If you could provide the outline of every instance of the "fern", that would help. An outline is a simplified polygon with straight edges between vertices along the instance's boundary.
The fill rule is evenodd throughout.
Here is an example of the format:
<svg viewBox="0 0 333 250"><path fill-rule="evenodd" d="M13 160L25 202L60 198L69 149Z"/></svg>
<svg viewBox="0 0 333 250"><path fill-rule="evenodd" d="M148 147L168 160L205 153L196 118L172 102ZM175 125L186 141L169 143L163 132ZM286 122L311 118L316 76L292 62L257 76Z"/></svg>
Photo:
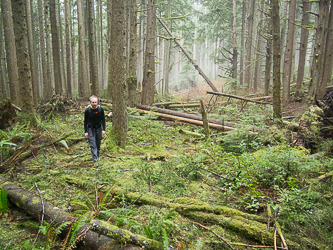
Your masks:
<svg viewBox="0 0 333 250"><path fill-rule="evenodd" d="M90 213L90 211L87 212L78 219L75 223L72 229L71 238L70 236L69 245L71 245L72 244L77 236L78 231L79 231L86 222L89 217Z"/></svg>
<svg viewBox="0 0 333 250"><path fill-rule="evenodd" d="M146 226L145 224L144 229L146 235L149 239L153 239L153 236L149 227L150 226Z"/></svg>

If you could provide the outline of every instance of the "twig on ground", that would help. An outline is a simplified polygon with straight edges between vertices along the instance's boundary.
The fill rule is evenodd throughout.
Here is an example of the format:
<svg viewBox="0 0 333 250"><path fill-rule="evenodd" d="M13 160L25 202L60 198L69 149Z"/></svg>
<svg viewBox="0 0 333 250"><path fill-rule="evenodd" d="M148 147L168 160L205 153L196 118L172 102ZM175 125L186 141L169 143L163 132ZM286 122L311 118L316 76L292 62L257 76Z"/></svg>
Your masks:
<svg viewBox="0 0 333 250"><path fill-rule="evenodd" d="M254 245L250 245L239 243L230 243L231 245L240 246L255 248L274 248L274 246L264 246ZM282 247L281 247L277 247L277 249L286 249Z"/></svg>
<svg viewBox="0 0 333 250"><path fill-rule="evenodd" d="M206 169L202 167L199 168L208 172L212 173L212 174L224 179L229 180L224 176L220 175L210 170Z"/></svg>
<svg viewBox="0 0 333 250"><path fill-rule="evenodd" d="M142 196L142 193L136 200L132 202L129 206L131 206L137 202Z"/></svg>
<svg viewBox="0 0 333 250"><path fill-rule="evenodd" d="M109 173L112 172L119 172L132 171L140 171L138 170L126 169L124 170L120 170L108 171Z"/></svg>
<svg viewBox="0 0 333 250"><path fill-rule="evenodd" d="M44 215L44 204L41 192L38 187L36 183L34 183L35 186L40 196L42 208L41 220L40 225L41 226L43 225ZM33 243L33 245L34 245L38 237L40 232L40 227L37 233L36 237Z"/></svg>
<svg viewBox="0 0 333 250"><path fill-rule="evenodd" d="M277 245L276 242L277 244L276 240L277 226L274 233L274 250L277 250Z"/></svg>
<svg viewBox="0 0 333 250"><path fill-rule="evenodd" d="M109 223L110 221L114 216L114 214L105 222Z"/></svg>
<svg viewBox="0 0 333 250"><path fill-rule="evenodd" d="M152 184L150 180L149 179L150 188L150 192L152 192Z"/></svg>
<svg viewBox="0 0 333 250"><path fill-rule="evenodd" d="M229 247L229 248L234 249L229 242L219 235L208 228L199 223L192 221L190 222L197 225L198 225L203 228L209 231L215 235L217 237L225 242Z"/></svg>

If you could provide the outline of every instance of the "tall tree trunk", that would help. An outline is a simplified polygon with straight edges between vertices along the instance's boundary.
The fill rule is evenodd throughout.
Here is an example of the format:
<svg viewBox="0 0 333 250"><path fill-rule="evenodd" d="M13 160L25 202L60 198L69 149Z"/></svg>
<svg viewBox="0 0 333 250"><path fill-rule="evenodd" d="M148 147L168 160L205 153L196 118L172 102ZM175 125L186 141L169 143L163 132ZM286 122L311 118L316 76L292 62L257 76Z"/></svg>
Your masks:
<svg viewBox="0 0 333 250"><path fill-rule="evenodd" d="M44 14L45 30L46 50L46 59L47 61L46 66L47 70L46 72L47 76L47 80L46 85L44 85L46 89L46 95L44 96L46 99L50 99L53 93L53 88L51 72L52 71L51 68L52 63L51 62L51 46L50 37L49 18L49 9L48 0L44 0Z"/></svg>
<svg viewBox="0 0 333 250"><path fill-rule="evenodd" d="M281 47L280 25L279 8L279 0L271 0L272 6L271 5L272 11L272 19L273 27L272 31L273 35L273 113L275 119L280 119L282 118L281 95L281 77L280 73L281 63L281 55L280 51Z"/></svg>
<svg viewBox="0 0 333 250"><path fill-rule="evenodd" d="M88 30L89 50L89 56L90 74L91 94L98 96L99 96L98 72L97 65L96 43L95 36L95 23L94 4L94 0L87 0L89 13L88 22Z"/></svg>
<svg viewBox="0 0 333 250"><path fill-rule="evenodd" d="M126 53L125 49L126 45L126 28L125 9L125 5L126 1L120 0L113 0L112 3L111 27L108 28L111 29L111 42L110 47L109 70L109 75L110 77L108 86L111 90L112 99L113 103L113 128L117 135L117 139L118 143L121 147L125 147L127 134L127 106L126 102L127 98L126 69Z"/></svg>
<svg viewBox="0 0 333 250"><path fill-rule="evenodd" d="M281 62L284 62L285 52L284 54L285 45L285 41L287 26L287 21L288 9L289 1L282 1L282 5L281 22L281 42ZM282 67L285 64L281 64L281 71L283 70Z"/></svg>
<svg viewBox="0 0 333 250"><path fill-rule="evenodd" d="M308 13L311 9L311 3L307 0L303 0L303 4L302 25L301 34L300 47L298 69L297 81L296 84L295 90L295 94L297 97L300 93L300 89L301 89L304 77L304 73L306 58L308 44L309 28L309 13Z"/></svg>
<svg viewBox="0 0 333 250"><path fill-rule="evenodd" d="M26 3L26 11L27 17L26 15L27 25L28 39L29 53L31 72L32 87L33 93L33 103L36 108L38 104L39 91L38 88L38 84L37 73L36 75L37 68L35 64L35 54L33 36L33 30L32 17L31 0L27 0Z"/></svg>
<svg viewBox="0 0 333 250"><path fill-rule="evenodd" d="M265 72L265 78L264 95L267 96L269 95L270 84L271 76L271 67L272 59L273 43L272 41L273 37L272 28L273 30L273 25L272 18L269 18L268 26L267 31L267 38L266 53ZM270 10L270 17L272 17L272 10Z"/></svg>
<svg viewBox="0 0 333 250"><path fill-rule="evenodd" d="M58 34L57 24L56 15L55 0L49 0L50 8L50 20L51 24L52 42L53 61L54 71L55 92L57 94L61 94L62 92L61 72L60 59L59 39Z"/></svg>
<svg viewBox="0 0 333 250"><path fill-rule="evenodd" d="M85 48L85 44L84 40L85 36L84 23L84 13L82 4L82 0L77 0L78 15L78 19L79 41L79 57L80 71L79 69L80 79L78 83L79 85L79 96L82 97L88 97L89 95L89 84L88 79L87 66Z"/></svg>
<svg viewBox="0 0 333 250"><path fill-rule="evenodd" d="M104 1L100 0L100 6L99 4L100 10L100 44L101 48L100 55L100 62L101 78L102 88L103 90L105 86L104 73L104 47L103 30L103 2Z"/></svg>
<svg viewBox="0 0 333 250"><path fill-rule="evenodd" d="M170 65L171 41L167 40L165 42L165 56L164 60L165 64L164 88L165 86L164 93L167 94L169 93L169 83ZM171 9L171 0L168 0L167 3L167 17L170 18L171 14L170 15ZM171 31L171 22L169 18L167 21L167 26Z"/></svg>
<svg viewBox="0 0 333 250"><path fill-rule="evenodd" d="M309 97L311 98L315 97L316 92L319 85L322 79L324 56L326 42L328 18L329 8L329 4L330 0L319 0L319 12L318 25L316 31L316 36L315 47L313 57L313 63L311 69L311 75L309 87Z"/></svg>
<svg viewBox="0 0 333 250"><path fill-rule="evenodd" d="M254 18L255 0L251 0L250 7L250 12L247 18L248 26L248 36L246 42L246 54L245 71L245 75L244 80L246 85L247 83L247 88L250 89L252 81L251 82L252 72L252 52L253 28L254 24L253 20Z"/></svg>
<svg viewBox="0 0 333 250"><path fill-rule="evenodd" d="M39 48L41 56L41 63L42 81L43 97L42 99L46 98L47 94L47 92L51 90L50 81L47 77L47 69L46 67L47 61L46 61L45 44L44 28L43 21L43 5L42 0L38 0L37 2L38 6L38 14L39 34Z"/></svg>
<svg viewBox="0 0 333 250"><path fill-rule="evenodd" d="M64 4L65 10L65 26L66 46L66 64L67 76L66 80L67 92L68 95L72 96L72 87L71 78L72 80L71 71L71 56L70 37L70 25L71 25L70 21L70 17L69 0L65 0Z"/></svg>
<svg viewBox="0 0 333 250"><path fill-rule="evenodd" d="M237 85L236 86L237 74L238 54L237 49L237 34L236 29L237 25L236 12L236 0L233 0L233 51L232 74L232 78L233 78L235 82L233 82L233 88L235 89Z"/></svg>
<svg viewBox="0 0 333 250"><path fill-rule="evenodd" d="M3 33L2 14L0 11L0 89L0 99L2 100L6 98L6 93L5 89L6 89L5 75L5 71L3 65L4 65L2 57L3 58L4 58L3 53L4 55L3 44Z"/></svg>
<svg viewBox="0 0 333 250"><path fill-rule="evenodd" d="M8 72L9 83L10 91L10 97L12 102L16 104L21 104L19 88L18 73L17 60L15 42L14 28L12 16L11 0L1 0L1 12L3 20L4 32L5 40L6 56Z"/></svg>
<svg viewBox="0 0 333 250"><path fill-rule="evenodd" d="M316 95L317 99L322 99L322 98L326 92L326 89L327 83L331 82L332 74L332 63L333 57L332 53L333 47L333 12L332 8L333 6L333 2L331 2L330 15L329 13L328 27L326 43L325 51L324 56L324 61L322 79L317 88Z"/></svg>
<svg viewBox="0 0 333 250"><path fill-rule="evenodd" d="M62 29L63 31L62 24L62 15L60 15L60 5L59 0L56 0L56 4L57 22L57 27L59 39L58 43L60 44L60 53L59 51L60 59L60 67L61 73L60 80L62 84L62 88L65 93L67 93L67 84L65 68L65 57L66 59L63 38L63 34Z"/></svg>
<svg viewBox="0 0 333 250"><path fill-rule="evenodd" d="M137 36L137 27L136 23L137 17L137 1L135 0L130 0L130 45L129 66L129 75L127 79L128 83L129 105L130 107L134 107L135 103L135 98L137 82L136 70L137 50L136 52Z"/></svg>
<svg viewBox="0 0 333 250"><path fill-rule="evenodd" d="M242 23L241 28L242 26L241 35L241 50L240 67L240 74L239 79L240 85L243 85L244 81L244 60L245 42L246 22L246 0L243 0L242 7Z"/></svg>
<svg viewBox="0 0 333 250"><path fill-rule="evenodd" d="M74 92L77 88L78 90L78 85L76 71L76 67L78 60L77 61L75 60L76 50L76 41L73 39L74 35L74 22L70 22L70 27L71 41L71 48L72 72L72 89ZM74 13L70 12L70 19L74 18ZM70 9L71 10L72 10L71 6ZM71 5L72 7L72 4Z"/></svg>
<svg viewBox="0 0 333 250"><path fill-rule="evenodd" d="M30 122L33 126L35 123L35 118L32 100L32 94L31 77L30 64L28 50L28 39L26 23L26 0L12 0L12 10L15 15L13 15L13 19L15 38L16 51L18 67L19 71L18 70L19 80L20 96L22 104L22 114L24 119Z"/></svg>
<svg viewBox="0 0 333 250"><path fill-rule="evenodd" d="M156 0L148 0L147 24L147 33L146 46L145 57L144 70L143 81L142 86L143 84L141 104L148 105L152 105L154 101L155 79L155 54L154 56L155 48L155 43L156 21Z"/></svg>
<svg viewBox="0 0 333 250"><path fill-rule="evenodd" d="M285 53L285 57L283 75L282 81L283 85L283 106L287 105L290 101L290 82L292 71L291 73L292 57L293 53L294 35L295 12L296 8L296 0L290 0L289 9L288 29L287 38L286 48Z"/></svg>

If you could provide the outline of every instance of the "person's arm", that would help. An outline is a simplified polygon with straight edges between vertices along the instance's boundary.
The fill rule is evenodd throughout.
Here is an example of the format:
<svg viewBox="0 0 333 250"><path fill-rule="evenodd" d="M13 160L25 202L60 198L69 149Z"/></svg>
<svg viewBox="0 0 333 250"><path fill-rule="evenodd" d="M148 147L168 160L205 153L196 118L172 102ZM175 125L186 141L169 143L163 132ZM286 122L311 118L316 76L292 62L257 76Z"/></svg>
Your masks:
<svg viewBox="0 0 333 250"><path fill-rule="evenodd" d="M101 116L102 122L102 136L104 136L106 127L105 118L104 109L102 108L101 114L102 118Z"/></svg>
<svg viewBox="0 0 333 250"><path fill-rule="evenodd" d="M85 137L88 138L88 109L85 110L84 121L84 125Z"/></svg>

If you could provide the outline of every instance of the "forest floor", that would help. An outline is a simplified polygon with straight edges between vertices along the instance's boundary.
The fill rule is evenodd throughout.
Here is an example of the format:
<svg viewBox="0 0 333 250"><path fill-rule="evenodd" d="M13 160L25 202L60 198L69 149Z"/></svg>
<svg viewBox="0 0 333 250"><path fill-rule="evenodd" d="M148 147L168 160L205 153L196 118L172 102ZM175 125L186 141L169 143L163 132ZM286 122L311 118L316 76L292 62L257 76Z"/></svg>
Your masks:
<svg viewBox="0 0 333 250"><path fill-rule="evenodd" d="M136 110L129 111L128 141L125 150L117 147L112 131L111 118L107 117L107 132L102 141L101 160L98 167L94 168L88 143L84 137L83 114L88 103L75 100L59 100L49 109L46 104L38 109L41 119L37 129L30 128L21 122L14 122L8 129L1 131L1 151L5 163L23 147L32 152L23 158L24 152L11 162L0 176L37 195L36 182L44 200L65 211L70 211L73 216L92 214L94 219L107 220L113 225L161 242L164 249L248 249L273 248L275 243L285 249L318 249L330 249L333 243L332 178L333 163L332 152L333 147L332 138L323 138L318 131L318 118L310 112L306 113L308 130L302 130L311 143L308 149L296 143L299 132L293 132L290 126L277 127L271 123L272 110L270 106L249 104L240 112L240 105L234 101L225 106L221 105L227 100L216 101L208 117L241 123L255 129L255 133L247 127L228 132L213 130L210 141L180 133L180 129L201 133L203 128L178 122L172 123L140 117ZM67 250L75 239L76 231L72 230L69 241L61 240L56 225L44 222L43 226L11 204L8 215L0 215L0 249L58 249L62 247ZM204 98L209 104L209 98L204 92L206 87L198 86L190 91L174 93L174 98L180 101ZM296 103L291 106L299 117L308 109ZM39 149L41 145L53 141L70 131L73 135ZM60 116L53 107L57 105L67 106ZM40 227L42 232L33 247L33 242ZM112 111L108 105L103 104L106 115ZM185 112L198 113L198 109L194 108Z"/></svg>

